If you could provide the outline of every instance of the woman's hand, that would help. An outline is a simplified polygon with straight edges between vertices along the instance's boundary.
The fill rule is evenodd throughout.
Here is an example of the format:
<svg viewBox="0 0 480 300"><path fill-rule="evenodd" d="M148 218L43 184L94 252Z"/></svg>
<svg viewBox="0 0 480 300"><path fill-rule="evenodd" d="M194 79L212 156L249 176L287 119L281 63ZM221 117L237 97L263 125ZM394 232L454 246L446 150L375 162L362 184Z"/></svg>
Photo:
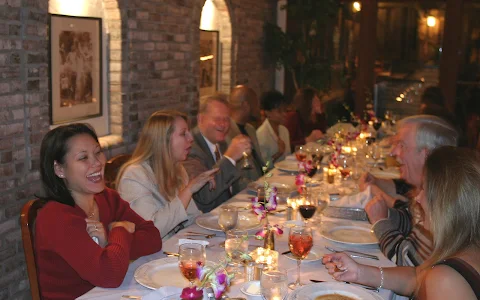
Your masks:
<svg viewBox="0 0 480 300"><path fill-rule="evenodd" d="M91 237L95 237L98 239L98 243L102 248L106 246L108 242L108 241L105 229L102 223L98 221L86 218L86 228L87 232Z"/></svg>
<svg viewBox="0 0 480 300"><path fill-rule="evenodd" d="M323 257L322 261L328 271L328 273L332 275L335 280L342 281L357 282L360 276L359 275L360 265L357 263L345 253L334 253L332 254L328 254Z"/></svg>
<svg viewBox="0 0 480 300"><path fill-rule="evenodd" d="M190 191L193 194L197 192L208 182L209 182L209 188L210 190L215 189L215 180L214 176L219 170L219 168L214 168L214 169L206 171L200 174L189 182L187 187Z"/></svg>
<svg viewBox="0 0 480 300"><path fill-rule="evenodd" d="M128 232L133 234L135 231L135 224L131 222L127 221L117 221L119 222L114 222L110 223L109 228L109 230L111 230L116 227L124 227Z"/></svg>

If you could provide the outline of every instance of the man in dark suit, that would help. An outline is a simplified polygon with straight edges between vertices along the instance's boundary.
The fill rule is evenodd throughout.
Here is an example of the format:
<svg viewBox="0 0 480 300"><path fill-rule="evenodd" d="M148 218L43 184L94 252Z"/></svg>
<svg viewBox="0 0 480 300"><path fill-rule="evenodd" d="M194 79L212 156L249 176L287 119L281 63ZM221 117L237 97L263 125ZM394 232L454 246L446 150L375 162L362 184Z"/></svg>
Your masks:
<svg viewBox="0 0 480 300"><path fill-rule="evenodd" d="M194 139L194 143L187 159L183 164L190 178L193 178L205 171L218 166L219 171L215 176L215 188L210 190L208 185L204 186L200 191L193 195L194 200L201 211L208 212L226 201L239 191L239 188L235 186L236 182L240 179L241 175L236 167L237 161L243 158L243 152L251 153L251 143L249 138L243 135L239 135L233 138L228 147L225 140L230 127L230 112L228 103L224 97L220 95L216 95L201 100L200 103L198 117L198 126L191 131Z"/></svg>
<svg viewBox="0 0 480 300"><path fill-rule="evenodd" d="M237 136L242 134L247 136L250 138L252 145L252 149L251 153L248 157L250 168L243 168L244 162L243 160L237 164L237 168L242 175L242 177L238 183L240 189L244 189L249 182L256 180L263 175L262 167L265 163L262 158L257 138L255 127L249 123L253 116L259 115L260 107L257 95L252 89L244 85L239 85L234 88L230 94L229 101L231 110L230 113L230 128L226 140L228 145Z"/></svg>

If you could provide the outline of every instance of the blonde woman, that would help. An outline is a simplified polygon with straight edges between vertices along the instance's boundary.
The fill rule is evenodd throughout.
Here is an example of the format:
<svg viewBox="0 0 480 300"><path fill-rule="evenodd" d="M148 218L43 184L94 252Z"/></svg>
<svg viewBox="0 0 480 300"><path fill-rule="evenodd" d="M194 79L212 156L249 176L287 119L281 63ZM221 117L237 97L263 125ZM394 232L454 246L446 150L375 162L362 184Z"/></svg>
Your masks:
<svg viewBox="0 0 480 300"><path fill-rule="evenodd" d="M213 169L205 172L190 180L181 162L185 160L191 148L193 139L188 127L186 115L176 111L158 111L151 115L145 124L135 150L131 158L122 168L117 177L118 190L122 198L129 202L132 209L146 220L152 220L160 232L163 241L194 221L195 217L201 213L192 199L192 195L209 182L210 188L214 188L214 173L219 169Z"/></svg>
<svg viewBox="0 0 480 300"><path fill-rule="evenodd" d="M434 150L427 160L424 169L424 175L421 190L416 200L425 213L425 227L432 232L434 243L434 249L431 257L418 267L379 268L358 264L343 253L328 255L324 256L323 260L329 272L337 280L348 281L385 288L406 296L414 295L415 299L456 299L469 300L480 299L480 188L480 154L472 150L446 146Z"/></svg>

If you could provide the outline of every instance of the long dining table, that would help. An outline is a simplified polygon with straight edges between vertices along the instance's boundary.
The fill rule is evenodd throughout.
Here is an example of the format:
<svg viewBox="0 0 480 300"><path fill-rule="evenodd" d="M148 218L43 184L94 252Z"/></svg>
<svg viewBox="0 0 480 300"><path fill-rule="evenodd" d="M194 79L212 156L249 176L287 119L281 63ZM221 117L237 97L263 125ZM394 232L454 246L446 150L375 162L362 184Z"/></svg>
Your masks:
<svg viewBox="0 0 480 300"><path fill-rule="evenodd" d="M137 259L130 264L123 283L117 288L104 288L96 287L77 299L87 299L116 300L121 299L125 295L139 297L135 299L147 298L153 291L139 284L134 277L135 270L139 267L148 262L166 257L163 251L178 252L178 240L187 238L187 231L201 232L208 234L216 233L215 237L205 240L210 243L206 250L207 260L212 261L219 261L225 254L224 248L220 247L220 243L224 241L225 235L221 232L205 229L194 223L167 240L163 244L163 249L156 253ZM321 235L318 228L322 224L316 224L314 232L314 245L312 249L319 255L330 253L325 246L340 250L345 249L358 251L378 256L379 260L360 258L354 258L357 262L373 266L394 267L394 263L385 257L380 250L378 244L365 246L347 245L328 240ZM307 262L302 262L301 269L302 283L308 284L313 280L330 282L335 281L327 272L321 260ZM293 282L296 278L296 261L280 253L277 268L287 270L289 282ZM270 182L283 183L294 187L295 174L284 172L277 169L271 170L272 176L266 179ZM247 299L261 299L261 297L247 296L241 292L241 288L244 284L244 278L235 279L227 292L229 297L239 297ZM285 230L283 235L275 237L275 250L281 253L289 250L288 241L288 230ZM251 202L252 192L247 189L231 198L226 204L234 202L245 202L245 206ZM375 294L377 299L408 299L397 295L390 290L382 289L378 292L368 291ZM286 220L286 212L268 215L270 224L284 224ZM321 186L330 191L342 187L342 182L328 186L326 182L322 180L322 174L317 174L315 178ZM263 241L252 238L249 241L249 249L253 249L258 246L263 246ZM345 220L324 217L321 221L345 222ZM369 223L365 221L347 221L364 226ZM261 184L265 178L261 178L257 181ZM215 210L210 213L215 214Z"/></svg>

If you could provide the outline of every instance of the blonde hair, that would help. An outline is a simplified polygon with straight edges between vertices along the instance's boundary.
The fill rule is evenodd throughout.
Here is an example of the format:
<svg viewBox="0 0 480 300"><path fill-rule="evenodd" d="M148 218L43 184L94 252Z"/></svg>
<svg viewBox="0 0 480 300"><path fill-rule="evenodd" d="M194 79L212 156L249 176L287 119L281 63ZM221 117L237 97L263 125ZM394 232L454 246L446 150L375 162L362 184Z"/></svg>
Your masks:
<svg viewBox="0 0 480 300"><path fill-rule="evenodd" d="M424 167L425 193L428 211L425 216L430 222L430 230L433 236L434 248L433 253L420 267L421 272L415 292L418 295L420 289L423 284L427 271L437 263L457 255L472 246L480 247L480 202L480 154L474 150L449 146L445 146L434 149L427 159Z"/></svg>
<svg viewBox="0 0 480 300"><path fill-rule="evenodd" d="M430 219L431 229L434 239L434 250L429 261L430 265L455 255L472 245L480 247L480 201L480 154L476 151L470 149L445 146L433 151L429 156L426 162L424 171L426 183L425 190L429 212L426 216Z"/></svg>
<svg viewBox="0 0 480 300"><path fill-rule="evenodd" d="M164 110L153 113L147 120L143 128L136 147L130 160L121 167L116 179L117 187L125 170L131 165L147 162L153 170L158 187L159 193L165 197L169 201L173 200L176 196L177 191L185 186L185 171L181 163L175 163L173 159L172 150L170 146L171 142L171 137L175 129L174 122L177 118L181 118L187 121L187 116L181 112L170 110Z"/></svg>
<svg viewBox="0 0 480 300"><path fill-rule="evenodd" d="M228 96L225 94L221 93L217 93L212 95L211 95L201 99L200 100L198 113L200 114L205 113L208 109L209 104L213 102L219 102L223 104L230 109L230 105L228 101Z"/></svg>

